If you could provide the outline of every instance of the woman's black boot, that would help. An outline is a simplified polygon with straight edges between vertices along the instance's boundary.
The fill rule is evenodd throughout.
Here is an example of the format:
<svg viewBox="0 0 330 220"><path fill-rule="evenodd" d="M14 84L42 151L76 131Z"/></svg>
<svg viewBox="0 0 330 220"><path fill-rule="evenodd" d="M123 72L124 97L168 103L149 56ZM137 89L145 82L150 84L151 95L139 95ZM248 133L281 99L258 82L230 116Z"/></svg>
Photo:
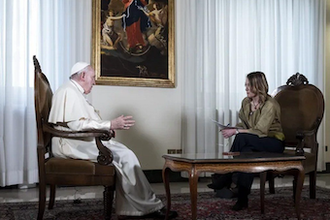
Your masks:
<svg viewBox="0 0 330 220"><path fill-rule="evenodd" d="M242 209L248 208L248 200L247 198L243 200L242 199L238 199L234 206L233 205L232 210L237 211L244 210Z"/></svg>
<svg viewBox="0 0 330 220"><path fill-rule="evenodd" d="M207 185L210 188L215 190L219 190L225 187L229 187L232 181L232 173L229 173L225 174L213 174L212 177L212 183Z"/></svg>
<svg viewBox="0 0 330 220"><path fill-rule="evenodd" d="M239 185L238 188L238 199L236 203L232 208L232 210L237 211L244 210L242 209L248 208L248 196L250 192L250 190L246 188Z"/></svg>

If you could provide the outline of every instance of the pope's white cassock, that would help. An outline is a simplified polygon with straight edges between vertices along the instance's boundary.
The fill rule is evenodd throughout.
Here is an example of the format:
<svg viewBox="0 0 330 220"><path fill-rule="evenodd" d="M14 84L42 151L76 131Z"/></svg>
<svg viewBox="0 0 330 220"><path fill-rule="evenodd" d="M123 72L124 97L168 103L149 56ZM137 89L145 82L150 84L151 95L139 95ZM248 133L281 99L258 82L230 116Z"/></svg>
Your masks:
<svg viewBox="0 0 330 220"><path fill-rule="evenodd" d="M117 215L133 215L138 216L147 214L161 209L163 206L162 202L156 197L140 166L140 164L135 154L124 145L115 141L111 140L102 142L113 152L114 157L113 162L117 172L116 199L116 211ZM66 125L73 131L79 131L91 129L99 129L110 130L110 126L111 122L106 120L102 120L92 105L89 104L85 97L83 88L72 79L56 91L53 97L53 101L49 119L49 123L66 122L70 122ZM52 142L52 151L55 157L82 159L87 159L95 161L98 155L98 150L94 138L88 138L84 140L77 140L53 137ZM62 130L67 130L68 128L57 126L56 128Z"/></svg>

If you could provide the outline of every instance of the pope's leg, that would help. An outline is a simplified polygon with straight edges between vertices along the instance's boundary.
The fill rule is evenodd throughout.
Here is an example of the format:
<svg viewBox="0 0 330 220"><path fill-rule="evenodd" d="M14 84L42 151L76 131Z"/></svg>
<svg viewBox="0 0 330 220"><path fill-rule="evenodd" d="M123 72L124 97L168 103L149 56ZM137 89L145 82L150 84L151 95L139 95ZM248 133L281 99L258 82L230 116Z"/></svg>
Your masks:
<svg viewBox="0 0 330 220"><path fill-rule="evenodd" d="M116 169L117 178L116 193L116 213L119 215L130 215L139 216L154 212L162 208L163 206L162 202L157 198L144 174L142 170L139 162L135 154L129 149L124 145L118 142L111 141L111 146L109 147L112 151L114 156L113 164L115 165Z"/></svg>

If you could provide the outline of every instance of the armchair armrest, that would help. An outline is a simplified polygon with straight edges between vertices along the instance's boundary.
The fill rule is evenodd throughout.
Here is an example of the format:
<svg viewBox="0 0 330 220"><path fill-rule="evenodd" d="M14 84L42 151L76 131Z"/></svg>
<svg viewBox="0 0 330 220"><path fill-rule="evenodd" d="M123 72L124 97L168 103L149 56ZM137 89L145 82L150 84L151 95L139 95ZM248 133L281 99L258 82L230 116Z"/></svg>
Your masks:
<svg viewBox="0 0 330 220"><path fill-rule="evenodd" d="M298 131L297 130L296 137L299 141L296 147L296 155L304 155L304 148L306 143L305 141L307 137L307 145L313 150L311 151L317 154L318 148L318 144L316 138L317 131L322 119L322 117L317 117L313 125L310 130L306 130ZM315 143L316 147L312 147Z"/></svg>
<svg viewBox="0 0 330 220"><path fill-rule="evenodd" d="M109 149L103 145L102 140L108 141L109 140L113 137L115 136L115 132L112 130L99 130L77 131L63 131L55 129L50 123L43 123L43 129L45 132L50 133L53 137L72 138L72 139L81 138L94 137L96 142L97 147L99 151L99 154L97 158L98 163L102 165L107 165L111 163L113 159L113 155L110 149Z"/></svg>
<svg viewBox="0 0 330 220"><path fill-rule="evenodd" d="M311 129L313 130L305 131L298 131L296 134L296 138L298 139L298 143L295 150L295 154L300 156L303 155L304 155L305 138L305 137L309 137L315 135L316 131L315 129Z"/></svg>

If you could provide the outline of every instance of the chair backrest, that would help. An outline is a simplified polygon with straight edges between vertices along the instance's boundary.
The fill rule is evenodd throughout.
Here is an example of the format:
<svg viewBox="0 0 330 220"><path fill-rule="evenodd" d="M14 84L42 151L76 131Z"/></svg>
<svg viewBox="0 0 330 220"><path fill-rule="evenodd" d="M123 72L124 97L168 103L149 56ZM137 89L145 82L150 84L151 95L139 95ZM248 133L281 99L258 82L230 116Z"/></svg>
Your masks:
<svg viewBox="0 0 330 220"><path fill-rule="evenodd" d="M44 131L44 123L48 122L49 113L51 108L53 93L50 86L49 82L46 76L42 72L40 65L36 57L33 55L33 59L35 70L34 94L35 96L35 111L37 124L38 142L38 157L39 163L43 161L39 160L44 160L45 154L48 153L51 155L51 137L50 133Z"/></svg>
<svg viewBox="0 0 330 220"><path fill-rule="evenodd" d="M312 136L312 141L317 144L305 144L305 148L311 148L312 153L318 153L318 146L316 138L318 129L323 117L324 111L324 100L322 92L318 88L313 85L309 84L307 78L298 73L289 78L286 85L280 87L274 91L273 95L280 105L281 109L281 122L286 141L286 145L293 147L297 145L298 141L296 137L297 132L310 132L314 133Z"/></svg>

